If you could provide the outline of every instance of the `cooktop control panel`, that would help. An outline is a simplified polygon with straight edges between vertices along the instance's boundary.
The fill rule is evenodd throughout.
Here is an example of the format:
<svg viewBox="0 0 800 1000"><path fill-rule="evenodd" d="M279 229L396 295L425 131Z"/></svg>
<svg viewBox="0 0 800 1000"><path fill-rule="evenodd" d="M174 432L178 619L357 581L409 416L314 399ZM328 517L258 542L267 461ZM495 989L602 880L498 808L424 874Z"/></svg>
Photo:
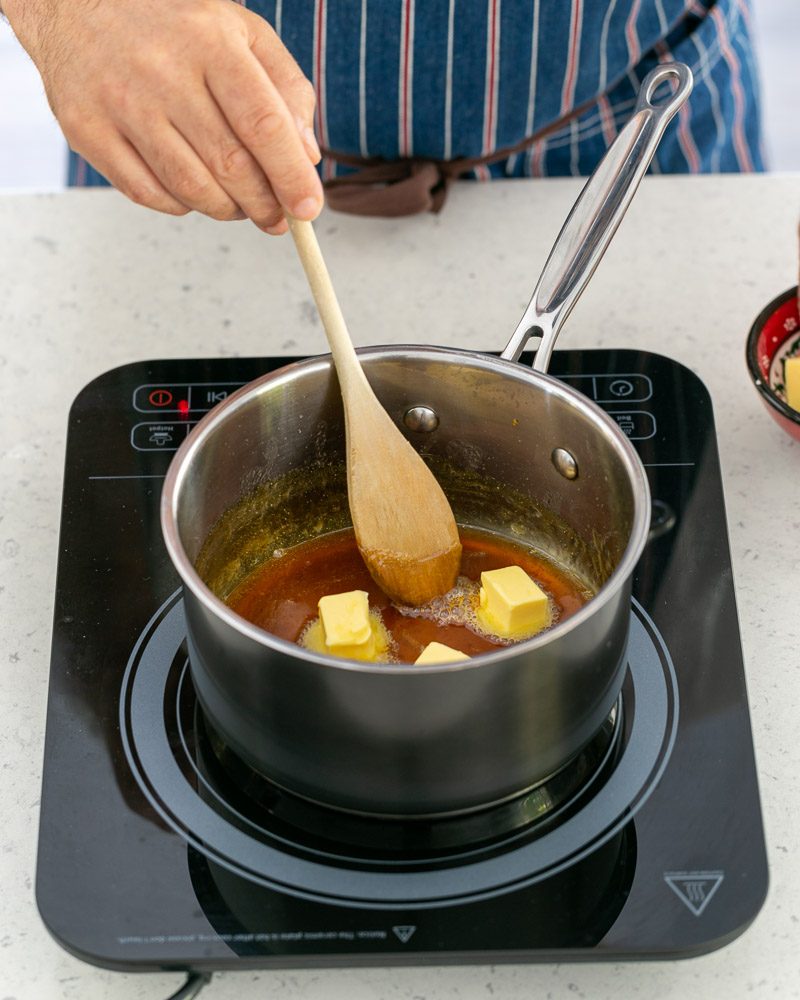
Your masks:
<svg viewBox="0 0 800 1000"><path fill-rule="evenodd" d="M132 409L143 418L132 427L130 438L132 447L138 451L175 451L202 415L224 400L244 383L155 383L139 385L133 390Z"/></svg>
<svg viewBox="0 0 800 1000"><path fill-rule="evenodd" d="M241 381L227 382L156 382L137 385L133 391L131 401L132 412L141 416L131 429L130 443L135 450L144 452L175 451L202 416L246 383ZM560 374L557 354L551 366L552 373L602 406L617 423L623 433L632 441L641 441L654 437L657 431L657 419L649 405L653 395L653 381L647 374L629 371L570 374ZM298 359L286 358L284 364Z"/></svg>

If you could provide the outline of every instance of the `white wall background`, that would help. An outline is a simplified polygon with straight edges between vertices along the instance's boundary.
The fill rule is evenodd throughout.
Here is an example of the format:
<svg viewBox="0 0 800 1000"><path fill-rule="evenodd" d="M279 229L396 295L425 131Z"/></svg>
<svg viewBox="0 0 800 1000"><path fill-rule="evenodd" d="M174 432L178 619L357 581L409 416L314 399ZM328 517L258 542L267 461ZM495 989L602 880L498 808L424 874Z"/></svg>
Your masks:
<svg viewBox="0 0 800 1000"><path fill-rule="evenodd" d="M33 190L56 189L63 186L66 172L66 154L64 142L47 104L40 79L28 57L15 40L7 23L0 18L0 189ZM770 167L774 170L800 170L800 0L754 0L761 66L765 122L765 134Z"/></svg>

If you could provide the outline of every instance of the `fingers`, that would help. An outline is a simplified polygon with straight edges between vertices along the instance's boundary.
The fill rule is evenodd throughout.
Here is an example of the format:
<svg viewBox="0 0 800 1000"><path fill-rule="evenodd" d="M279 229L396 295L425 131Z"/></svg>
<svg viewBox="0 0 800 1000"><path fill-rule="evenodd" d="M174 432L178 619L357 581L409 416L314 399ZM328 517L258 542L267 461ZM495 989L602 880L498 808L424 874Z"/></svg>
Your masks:
<svg viewBox="0 0 800 1000"><path fill-rule="evenodd" d="M189 211L189 207L169 193L128 140L110 127L106 132L99 136L95 136L91 148L83 148L80 140L73 140L69 143L75 151L93 164L98 171L118 190L135 203L165 213L178 216L184 215Z"/></svg>
<svg viewBox="0 0 800 1000"><path fill-rule="evenodd" d="M209 93L203 88L204 100L173 107L177 122L137 116L116 123L116 130L108 129L99 134L94 128L88 141L72 140L72 146L89 160L120 190L138 203L173 214L195 210L219 220L250 218L261 229L273 235L280 235L287 231L283 209L259 164L232 130Z"/></svg>
<svg viewBox="0 0 800 1000"><path fill-rule="evenodd" d="M127 123L123 133L155 175L164 189L176 200L188 208L199 211L217 220L231 220L245 218L242 209L217 181L206 164L176 128L169 122L163 120L138 124Z"/></svg>
<svg viewBox="0 0 800 1000"><path fill-rule="evenodd" d="M190 114L186 108L174 118L176 128L208 169L218 185L241 210L249 218L260 228L272 234L282 221L283 211L261 167L233 132L211 96L207 95L208 99L203 105L193 108ZM175 189L165 181L170 191Z"/></svg>
<svg viewBox="0 0 800 1000"><path fill-rule="evenodd" d="M310 220L316 217L322 207L323 199L321 183L307 152L292 112L276 86L254 54L249 49L244 57L222 60L206 67L206 83L232 130L260 166L282 208L299 219Z"/></svg>

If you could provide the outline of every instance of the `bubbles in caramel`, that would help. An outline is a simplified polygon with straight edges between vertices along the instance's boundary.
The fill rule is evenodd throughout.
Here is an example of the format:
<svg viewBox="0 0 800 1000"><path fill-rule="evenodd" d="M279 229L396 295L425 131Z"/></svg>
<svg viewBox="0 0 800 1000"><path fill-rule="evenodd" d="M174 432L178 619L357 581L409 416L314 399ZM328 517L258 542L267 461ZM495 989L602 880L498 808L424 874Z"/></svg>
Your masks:
<svg viewBox="0 0 800 1000"><path fill-rule="evenodd" d="M573 614L594 595L587 586L541 554L494 533L463 527L460 532L463 549L459 579L454 589L422 607L411 608L394 605L371 578L361 558L351 529L334 532L285 550L256 568L229 596L226 603L241 616L282 639L309 646L309 638L319 617L318 604L322 597L357 591L366 591L370 615L377 615L387 640L383 651L375 658L381 661L413 664L430 642L437 642L472 657L520 641L491 634L479 620L481 573L514 565L521 567L547 596L548 628Z"/></svg>

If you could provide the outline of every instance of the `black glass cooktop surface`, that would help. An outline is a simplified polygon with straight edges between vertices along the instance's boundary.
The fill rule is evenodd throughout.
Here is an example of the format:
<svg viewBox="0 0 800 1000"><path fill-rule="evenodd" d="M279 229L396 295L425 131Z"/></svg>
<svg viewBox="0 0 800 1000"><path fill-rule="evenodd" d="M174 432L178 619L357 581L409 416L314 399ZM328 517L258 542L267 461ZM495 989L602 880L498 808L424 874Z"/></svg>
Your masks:
<svg viewBox="0 0 800 1000"><path fill-rule="evenodd" d="M201 716L188 670L181 594L159 532L159 492L171 456L199 417L240 385L290 359L177 360L130 364L103 375L81 391L70 413L56 595L37 876L37 900L46 925L65 948L93 963L123 969L190 968L665 958L693 955L721 946L747 927L764 902L767 870L712 409L706 388L689 370L663 357L638 352L597 350L554 354L551 370L604 407L634 444L647 470L653 501L650 538L635 573L627 676L619 702L589 747L548 783L498 807L461 817L404 823L340 815L276 789L231 754Z"/></svg>

